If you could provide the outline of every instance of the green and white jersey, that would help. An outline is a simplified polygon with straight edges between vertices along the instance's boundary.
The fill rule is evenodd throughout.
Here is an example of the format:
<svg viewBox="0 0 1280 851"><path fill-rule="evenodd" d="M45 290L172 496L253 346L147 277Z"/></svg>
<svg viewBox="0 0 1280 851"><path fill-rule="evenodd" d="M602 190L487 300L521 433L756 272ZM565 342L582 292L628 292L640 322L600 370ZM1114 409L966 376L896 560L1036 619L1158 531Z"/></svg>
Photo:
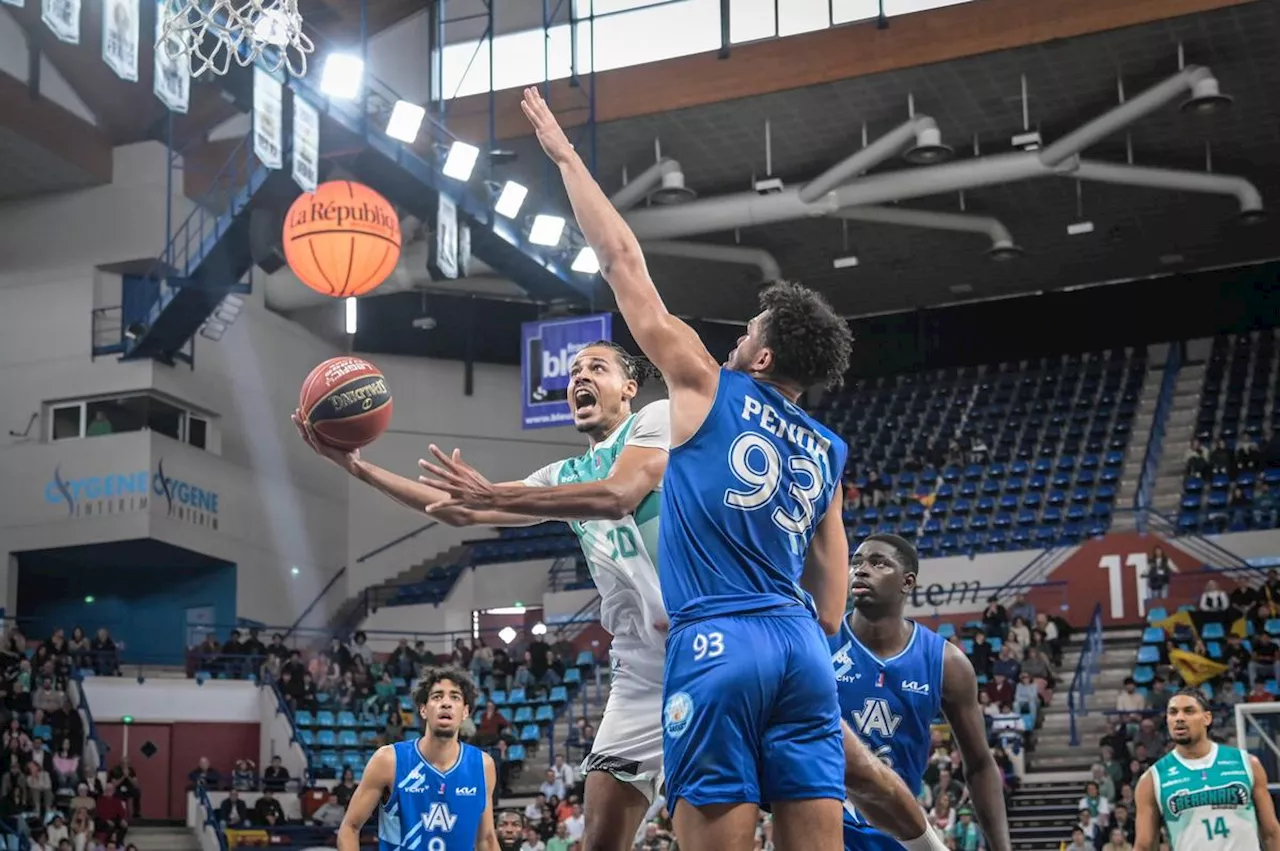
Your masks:
<svg viewBox="0 0 1280 851"><path fill-rule="evenodd" d="M1168 830L1173 851L1257 851L1261 846L1253 797L1253 770L1247 753L1236 748L1214 743L1206 757L1188 761L1172 750L1149 769L1162 819Z"/></svg>
<svg viewBox="0 0 1280 851"><path fill-rule="evenodd" d="M661 500L660 487L645 497L633 514L618 520L591 520L570 523L577 536L602 599L601 623L615 638L612 646L620 653L635 648L656 652L657 663L662 664L666 633L656 625L666 626L667 617L659 588L657 566L659 509ZM670 417L668 400L653 402L629 417L610 435L581 456L552 463L529 476L523 482L531 488L598 481L608 477L625 446L670 449Z"/></svg>

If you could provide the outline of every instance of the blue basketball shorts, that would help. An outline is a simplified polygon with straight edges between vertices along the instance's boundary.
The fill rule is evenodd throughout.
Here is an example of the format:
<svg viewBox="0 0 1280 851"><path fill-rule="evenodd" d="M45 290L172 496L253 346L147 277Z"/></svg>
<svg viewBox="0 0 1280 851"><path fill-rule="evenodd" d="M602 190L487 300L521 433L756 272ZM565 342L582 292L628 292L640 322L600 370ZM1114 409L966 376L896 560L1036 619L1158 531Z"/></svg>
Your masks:
<svg viewBox="0 0 1280 851"><path fill-rule="evenodd" d="M846 820L843 826L843 846L846 851L901 851L903 846L895 839L868 825L855 826Z"/></svg>
<svg viewBox="0 0 1280 851"><path fill-rule="evenodd" d="M681 797L694 806L834 798L844 800L844 756L838 699L828 645L815 619L807 613L799 616L754 615L714 617L684 625L669 635L666 650L663 723L666 795L670 809Z"/></svg>

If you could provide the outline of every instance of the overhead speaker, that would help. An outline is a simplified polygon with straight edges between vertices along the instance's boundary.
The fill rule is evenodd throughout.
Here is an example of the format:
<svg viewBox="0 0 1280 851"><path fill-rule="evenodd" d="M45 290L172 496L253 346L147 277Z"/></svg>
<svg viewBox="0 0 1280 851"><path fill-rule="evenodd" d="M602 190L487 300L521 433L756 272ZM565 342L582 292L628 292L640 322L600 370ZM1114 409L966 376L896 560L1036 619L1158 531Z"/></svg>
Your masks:
<svg viewBox="0 0 1280 851"><path fill-rule="evenodd" d="M273 274L287 265L282 243L283 216L277 210L259 207L250 212L249 230L251 258L254 264L266 274Z"/></svg>

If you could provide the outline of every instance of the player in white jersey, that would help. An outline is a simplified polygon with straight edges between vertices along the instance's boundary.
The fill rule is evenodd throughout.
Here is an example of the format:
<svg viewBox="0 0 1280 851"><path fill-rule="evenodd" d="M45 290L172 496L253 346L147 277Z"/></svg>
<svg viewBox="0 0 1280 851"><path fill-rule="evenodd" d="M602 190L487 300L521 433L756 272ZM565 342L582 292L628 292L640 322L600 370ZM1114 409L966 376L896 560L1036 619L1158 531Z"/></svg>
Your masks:
<svg viewBox="0 0 1280 851"><path fill-rule="evenodd" d="M1213 716L1203 695L1197 689L1183 689L1170 699L1165 714L1174 749L1146 771L1138 783L1135 851L1157 851L1162 823L1168 829L1171 851L1280 851L1280 829L1264 769L1258 759L1246 751L1216 743L1207 735Z"/></svg>
<svg viewBox="0 0 1280 851"><path fill-rule="evenodd" d="M585 455L552 463L519 482L492 483L463 461L457 451L447 454L432 445L433 462L420 461L426 475L415 482L373 465L354 452L337 451L318 442L295 411L293 419L304 439L320 454L403 505L432 514L450 525L524 526L550 519L570 520L601 595L601 623L614 636L610 652L613 674L609 699L591 752L584 762L587 801L583 851L627 851L655 795L662 771L662 683L666 622L656 571L658 502L669 446L669 417L666 400L653 402L633 415L630 405L647 373L647 365L610 342L600 340L577 352L570 369L569 399L576 429L591 440Z"/></svg>

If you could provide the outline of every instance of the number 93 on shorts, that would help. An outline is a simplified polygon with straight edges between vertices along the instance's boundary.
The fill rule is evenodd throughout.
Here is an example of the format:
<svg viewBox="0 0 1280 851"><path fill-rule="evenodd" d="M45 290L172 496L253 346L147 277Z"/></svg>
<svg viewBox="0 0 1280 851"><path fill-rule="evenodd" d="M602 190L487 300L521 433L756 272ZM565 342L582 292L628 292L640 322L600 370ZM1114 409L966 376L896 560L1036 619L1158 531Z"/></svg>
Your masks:
<svg viewBox="0 0 1280 851"><path fill-rule="evenodd" d="M689 623L671 634L667 642L664 686L663 729L666 790L669 801L683 798L695 806L718 804L845 797L843 778L844 757L837 695L826 641L811 613L794 616L722 616Z"/></svg>

